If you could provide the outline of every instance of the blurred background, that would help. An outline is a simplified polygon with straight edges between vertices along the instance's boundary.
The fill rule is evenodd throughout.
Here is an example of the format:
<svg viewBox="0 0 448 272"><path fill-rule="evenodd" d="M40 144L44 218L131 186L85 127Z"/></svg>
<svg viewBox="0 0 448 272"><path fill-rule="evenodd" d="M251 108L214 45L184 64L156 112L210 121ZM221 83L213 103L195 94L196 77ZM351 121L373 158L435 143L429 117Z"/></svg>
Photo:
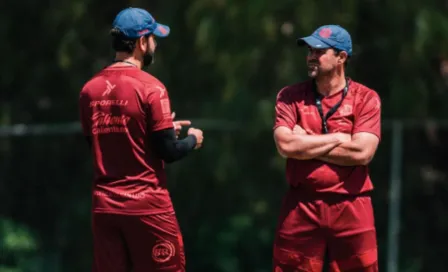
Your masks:
<svg viewBox="0 0 448 272"><path fill-rule="evenodd" d="M440 0L319 0L155 0L151 1L97 0L0 0L0 28L2 63L0 67L0 272L70 272L89 271L92 259L90 225L90 189L92 177L92 160L78 124L78 95L82 86L92 75L111 62L113 58L108 32L115 15L122 9L129 6L146 8L161 22L171 26L171 35L166 39L159 39L155 64L148 70L166 84L178 119L189 119L205 133L205 147L184 160L168 166L169 185L186 244L187 272L271 272L272 242L281 200L287 188L284 172L284 161L276 152L271 132L276 94L283 86L306 79L305 50L296 47L295 38L309 34L321 24L340 24L352 34L355 56L349 66L349 76L376 90L381 95L383 106L383 139L371 167L371 175L375 185L374 200L380 259L380 272L448 271L448 253L445 240L448 233L447 198L448 152L448 2Z"/></svg>

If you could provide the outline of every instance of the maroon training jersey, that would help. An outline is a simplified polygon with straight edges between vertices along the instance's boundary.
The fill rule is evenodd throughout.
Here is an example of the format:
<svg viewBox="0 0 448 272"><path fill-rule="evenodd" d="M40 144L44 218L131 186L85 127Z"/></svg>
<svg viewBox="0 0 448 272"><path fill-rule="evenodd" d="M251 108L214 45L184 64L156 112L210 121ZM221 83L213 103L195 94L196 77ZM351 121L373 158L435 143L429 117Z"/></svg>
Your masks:
<svg viewBox="0 0 448 272"><path fill-rule="evenodd" d="M374 189L366 166L340 166L315 159L309 160L299 160L287 158L286 174L288 182L294 186L300 185L300 187L313 192L330 192L344 194L357 194ZM353 134L360 132L369 132L380 138L381 130L381 103L378 94L373 90L359 83L350 80L348 92L337 111L327 120L328 132L332 133L339 132ZM276 105L276 116L274 129L280 126L284 126L292 129L297 124L303 128L317 134L322 134L322 121L316 105L316 100L313 90L312 80L285 87L278 93ZM322 98L321 102L324 115L341 100L343 90L330 96Z"/></svg>
<svg viewBox="0 0 448 272"><path fill-rule="evenodd" d="M140 215L168 212L173 210L172 203L166 185L166 174L164 168L164 162L153 153L149 139L151 132L174 127L171 115L170 102L166 88L158 79L143 71L131 66L112 66L104 69L85 84L80 94L80 111L83 130L86 135L91 136L92 142L92 151L94 162L93 211L97 212Z"/></svg>

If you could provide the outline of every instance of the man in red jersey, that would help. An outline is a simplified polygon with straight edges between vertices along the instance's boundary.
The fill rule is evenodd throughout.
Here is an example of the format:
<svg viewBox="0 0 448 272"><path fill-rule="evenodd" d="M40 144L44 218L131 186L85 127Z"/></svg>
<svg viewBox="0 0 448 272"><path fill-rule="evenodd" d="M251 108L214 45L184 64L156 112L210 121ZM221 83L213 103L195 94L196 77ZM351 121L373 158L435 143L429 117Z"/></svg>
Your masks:
<svg viewBox="0 0 448 272"><path fill-rule="evenodd" d="M364 271L378 271L376 234L373 211L370 194L373 188L367 166L374 156L380 140L381 116L381 103L378 94L373 90L346 77L345 68L347 61L352 54L352 44L350 34L338 25L327 25L319 28L310 36L298 40L299 45L307 45L310 51L307 58L308 72L311 80L285 87L278 94L276 104L276 114L274 130L274 137L278 151L282 156L287 157L286 176L290 187L283 202L274 244L274 272L310 271L322 271L325 253L328 252L331 270L347 272Z"/></svg>
<svg viewBox="0 0 448 272"><path fill-rule="evenodd" d="M94 259L93 272L130 272L165 271L180 272L185 271L185 261L182 237L167 187L165 164L179 160L202 145L203 135L201 130L190 128L187 137L179 140L176 133L186 122L174 122L167 90L159 80L141 69L153 62L156 46L155 37L166 37L170 31L169 27L158 23L154 19L147 11L137 8L126 8L116 16L111 33L116 54L114 63L104 69L87 82L81 91L79 104L83 130L91 147L94 161L93 208L92 224L94 247Z"/></svg>

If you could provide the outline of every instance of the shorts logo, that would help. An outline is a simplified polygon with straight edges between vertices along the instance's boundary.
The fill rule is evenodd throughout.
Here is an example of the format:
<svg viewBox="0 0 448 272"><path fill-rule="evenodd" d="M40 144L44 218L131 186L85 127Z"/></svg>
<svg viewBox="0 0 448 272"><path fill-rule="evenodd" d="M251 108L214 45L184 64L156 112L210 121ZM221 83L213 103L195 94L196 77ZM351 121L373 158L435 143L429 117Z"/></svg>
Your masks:
<svg viewBox="0 0 448 272"><path fill-rule="evenodd" d="M175 254L175 248L173 244L169 241L164 240L166 241L161 241L159 242L153 247L152 252L152 257L155 262L160 263L164 263L170 260Z"/></svg>

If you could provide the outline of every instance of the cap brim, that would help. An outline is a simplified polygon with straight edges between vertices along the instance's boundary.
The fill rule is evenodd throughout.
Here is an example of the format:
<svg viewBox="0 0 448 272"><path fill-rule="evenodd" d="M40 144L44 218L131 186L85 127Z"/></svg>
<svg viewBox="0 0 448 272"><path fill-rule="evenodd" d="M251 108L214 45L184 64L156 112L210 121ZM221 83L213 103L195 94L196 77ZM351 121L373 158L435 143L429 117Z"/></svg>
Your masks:
<svg viewBox="0 0 448 272"><path fill-rule="evenodd" d="M307 45L313 48L323 49L328 48L332 47L331 46L316 38L312 36L308 36L308 37L301 38L297 40L297 42L298 46L302 46Z"/></svg>
<svg viewBox="0 0 448 272"><path fill-rule="evenodd" d="M154 35L158 37L167 37L170 33L170 28L168 26L161 24L157 23L157 25L154 31L153 32Z"/></svg>

